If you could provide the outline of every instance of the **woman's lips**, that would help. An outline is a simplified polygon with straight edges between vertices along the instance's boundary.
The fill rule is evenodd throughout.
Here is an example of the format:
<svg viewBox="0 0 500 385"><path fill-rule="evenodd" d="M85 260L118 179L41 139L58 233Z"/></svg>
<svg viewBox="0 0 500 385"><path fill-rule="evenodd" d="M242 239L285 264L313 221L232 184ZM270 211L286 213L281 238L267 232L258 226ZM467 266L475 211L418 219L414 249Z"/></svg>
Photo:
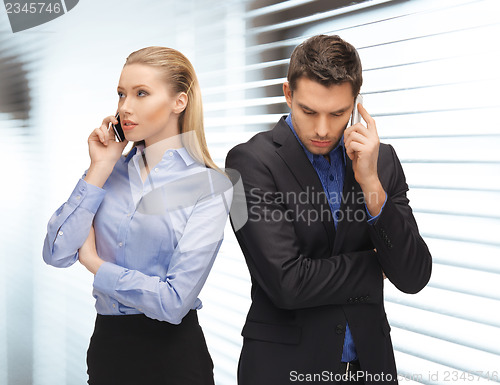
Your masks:
<svg viewBox="0 0 500 385"><path fill-rule="evenodd" d="M137 126L137 124L131 121L124 120L122 126L123 130L131 130Z"/></svg>

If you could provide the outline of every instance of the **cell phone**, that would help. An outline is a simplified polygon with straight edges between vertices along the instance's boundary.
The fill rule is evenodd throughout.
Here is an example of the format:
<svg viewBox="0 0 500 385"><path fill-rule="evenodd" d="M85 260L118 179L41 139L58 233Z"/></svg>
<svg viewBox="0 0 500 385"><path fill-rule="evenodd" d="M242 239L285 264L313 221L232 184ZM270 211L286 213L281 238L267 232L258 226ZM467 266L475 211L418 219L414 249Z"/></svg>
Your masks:
<svg viewBox="0 0 500 385"><path fill-rule="evenodd" d="M125 140L124 132L123 131L120 120L119 114L118 112L115 116L115 117L118 121L118 125L117 123L116 125L112 123L112 126L116 137L119 142L121 142Z"/></svg>
<svg viewBox="0 0 500 385"><path fill-rule="evenodd" d="M361 94L358 94L358 95L356 98L353 111L351 118L351 126L360 122L361 121L361 117L357 108L358 104L363 104L363 98Z"/></svg>

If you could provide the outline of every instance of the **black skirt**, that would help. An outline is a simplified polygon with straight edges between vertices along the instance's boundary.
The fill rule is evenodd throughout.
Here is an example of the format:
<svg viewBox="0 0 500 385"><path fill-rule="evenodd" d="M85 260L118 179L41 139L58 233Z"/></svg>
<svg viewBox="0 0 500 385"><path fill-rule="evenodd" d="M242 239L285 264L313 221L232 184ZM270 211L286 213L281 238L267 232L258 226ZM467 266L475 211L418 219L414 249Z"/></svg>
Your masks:
<svg viewBox="0 0 500 385"><path fill-rule="evenodd" d="M213 385L213 363L209 354L203 333L198 321L196 310L191 310L178 325L151 319L142 314L138 315L107 316L97 315L94 332L91 338L89 348L87 352L87 362L89 379L88 384L93 385L146 385L150 384L195 385Z"/></svg>

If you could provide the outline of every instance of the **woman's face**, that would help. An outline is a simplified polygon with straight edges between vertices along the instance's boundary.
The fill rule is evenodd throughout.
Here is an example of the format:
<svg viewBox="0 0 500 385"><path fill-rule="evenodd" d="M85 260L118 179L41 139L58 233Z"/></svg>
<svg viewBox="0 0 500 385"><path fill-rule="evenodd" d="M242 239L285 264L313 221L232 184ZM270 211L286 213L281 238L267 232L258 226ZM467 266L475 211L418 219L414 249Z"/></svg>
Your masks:
<svg viewBox="0 0 500 385"><path fill-rule="evenodd" d="M121 123L127 141L145 141L146 147L172 136L179 134L178 123L179 114L185 109L188 96L184 93L174 94L169 86L162 77L160 70L151 66L140 64L131 64L125 66L122 71L117 89L119 98L118 107Z"/></svg>

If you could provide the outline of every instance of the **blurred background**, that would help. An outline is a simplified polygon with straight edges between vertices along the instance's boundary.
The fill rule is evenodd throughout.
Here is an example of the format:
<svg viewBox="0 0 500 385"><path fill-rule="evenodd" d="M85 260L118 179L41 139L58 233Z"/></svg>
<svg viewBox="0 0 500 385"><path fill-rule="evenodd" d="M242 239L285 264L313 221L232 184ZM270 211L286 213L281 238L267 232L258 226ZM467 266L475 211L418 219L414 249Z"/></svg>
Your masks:
<svg viewBox="0 0 500 385"><path fill-rule="evenodd" d="M133 50L152 45L170 46L184 52L194 64L202 86L208 145L217 164L223 166L227 150L258 132L271 129L280 116L289 112L281 92L289 57L294 47L306 38L317 33L338 34L358 48L364 66L364 105L376 119L381 141L393 144L402 162L410 189L409 197L422 234L434 257L433 276L428 286L418 295L403 295L386 282L386 304L401 382L432 384L456 382L500 383L500 122L500 45L500 2L493 0L288 0L188 0L180 1L84 0L65 15L40 26L17 33L11 31L5 8L0 8L0 147L3 163L0 167L0 385L55 385L87 383L85 355L95 318L91 275L79 264L63 271L43 264L41 252L47 222L56 208L66 200L89 163L86 138L104 117L114 113L117 105L116 85L125 59ZM215 365L217 385L236 385L236 370L242 340L240 333L250 301L249 274L233 233L228 226L221 251L201 297L205 307L198 313Z"/></svg>

